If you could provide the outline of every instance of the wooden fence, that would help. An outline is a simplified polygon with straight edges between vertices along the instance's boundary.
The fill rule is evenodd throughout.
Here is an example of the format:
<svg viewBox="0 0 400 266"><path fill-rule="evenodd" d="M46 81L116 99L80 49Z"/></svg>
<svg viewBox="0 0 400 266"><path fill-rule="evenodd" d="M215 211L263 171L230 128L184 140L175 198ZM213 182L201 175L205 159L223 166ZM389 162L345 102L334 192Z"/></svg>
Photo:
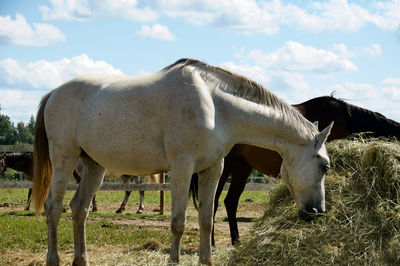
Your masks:
<svg viewBox="0 0 400 266"><path fill-rule="evenodd" d="M170 191L170 184L165 182L165 174L161 174L160 180L160 184L124 184L112 182L104 182L100 188L100 190L109 191L160 191L160 213L164 215L164 191ZM33 145L0 145L0 153L5 152L33 152ZM32 182L28 181L15 181L5 180L0 182L0 188L32 188ZM269 184L259 183L247 183L245 189L245 190L250 191L263 191L272 189L275 184L267 183ZM76 190L78 184L68 184L67 190ZM230 184L226 183L223 190L228 190ZM250 179L256 180L261 178L259 177L250 177Z"/></svg>

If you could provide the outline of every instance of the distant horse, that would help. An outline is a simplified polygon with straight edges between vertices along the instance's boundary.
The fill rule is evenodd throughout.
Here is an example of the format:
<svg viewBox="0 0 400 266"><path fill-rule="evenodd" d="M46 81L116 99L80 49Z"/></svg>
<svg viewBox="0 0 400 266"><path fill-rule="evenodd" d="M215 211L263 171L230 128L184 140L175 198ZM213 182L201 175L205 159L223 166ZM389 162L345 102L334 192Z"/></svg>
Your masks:
<svg viewBox="0 0 400 266"><path fill-rule="evenodd" d="M47 264L52 265L60 264L57 249L57 229L68 180L80 158L84 164L86 171L71 202L75 252L73 265L88 265L85 232L85 224L90 201L101 184L106 169L131 175L145 175L169 171L172 203L171 223L172 243L169 260L174 263L179 261L181 238L185 227L187 200L192 173L199 173L199 189L200 263L212 265L211 248L211 234L213 219L214 196L223 167L223 159L235 144L242 143L279 151L284 159L282 167L282 178L287 184L297 204L299 217L308 220L325 212L324 178L330 162L325 146L332 124L321 132L297 111L259 84L238 74L191 59L182 59L152 75L137 77L102 75L80 77L66 83L44 96L40 104L36 120L34 164L35 177L33 191L37 216L43 211L44 200L47 213L48 239Z"/></svg>
<svg viewBox="0 0 400 266"><path fill-rule="evenodd" d="M141 183L141 176L133 176L120 174L112 172L113 171L106 170L104 177L104 180L113 180L119 177L121 177L123 184L127 184L130 182L131 178L136 185ZM80 180L82 175L84 177L84 167L83 163L79 160L76 168L74 172L74 176ZM125 191L125 196L121 204L121 206L117 209L116 213L121 213L125 211L125 208L130 196L131 191ZM136 213L138 214L143 213L144 209L144 191L139 191L140 198L139 207ZM154 184L158 183L158 176L154 174L149 176L142 177L147 180L149 179L150 183ZM92 211L95 212L97 211L96 196L95 194L92 200Z"/></svg>
<svg viewBox="0 0 400 266"><path fill-rule="evenodd" d="M334 125L329 136L328 141L344 138L354 133L365 132L369 132L373 136L381 136L386 137L393 136L400 140L400 124L387 118L381 114L353 105L347 103L332 96L325 96L315 98L293 106L299 110L302 115L310 121L317 121L320 129L324 128L334 120ZM232 245L239 241L239 234L236 216L239 199L246 185L250 173L253 168L266 175L274 177L278 177L282 162L282 158L277 152L270 150L243 144L239 144L234 146L225 158L224 163L224 169L219 182L215 198L214 217L218 207L218 201L228 177L231 176L231 183L224 202L228 216ZM213 230L212 239L213 246L215 243Z"/></svg>
<svg viewBox="0 0 400 266"><path fill-rule="evenodd" d="M5 172L7 168L10 168L24 173L29 181L32 181L33 177L33 157L31 152L27 152L21 154L7 153L1 156L0 163L0 175L4 173ZM27 204L24 210L28 210L30 209L32 189L30 187L28 194Z"/></svg>

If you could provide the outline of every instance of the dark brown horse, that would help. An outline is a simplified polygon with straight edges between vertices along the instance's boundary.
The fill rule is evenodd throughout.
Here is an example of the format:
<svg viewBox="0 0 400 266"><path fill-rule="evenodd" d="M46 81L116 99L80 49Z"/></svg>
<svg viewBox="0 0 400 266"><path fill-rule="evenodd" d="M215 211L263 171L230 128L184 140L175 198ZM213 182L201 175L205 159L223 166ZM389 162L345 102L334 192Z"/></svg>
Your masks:
<svg viewBox="0 0 400 266"><path fill-rule="evenodd" d="M4 173L8 167L9 168L10 168L24 173L29 181L33 181L33 157L31 152L27 152L25 153L19 154L7 153L1 156L0 161L0 175ZM25 208L25 210L29 210L31 201L31 196L32 190L30 187L28 194L27 204Z"/></svg>
<svg viewBox="0 0 400 266"><path fill-rule="evenodd" d="M312 99L308 101L293 106L299 110L310 122L318 121L318 126L320 130L325 128L334 120L334 125L329 136L328 141L344 138L354 133L367 132L371 132L371 136L381 136L386 137L393 136L400 139L400 124L378 113L353 105L347 103L332 96L325 96ZM244 189L251 171L253 168L266 175L274 177L278 177L282 160L279 154L273 151L243 144L239 144L234 146L224 160L224 169L220 179L215 198L214 217L218 207L218 201L225 183L230 175L232 180L226 197L224 202L228 216L232 245L239 241L239 234L236 216L239 199ZM195 188L196 176L192 183L192 187ZM214 229L211 240L214 246Z"/></svg>

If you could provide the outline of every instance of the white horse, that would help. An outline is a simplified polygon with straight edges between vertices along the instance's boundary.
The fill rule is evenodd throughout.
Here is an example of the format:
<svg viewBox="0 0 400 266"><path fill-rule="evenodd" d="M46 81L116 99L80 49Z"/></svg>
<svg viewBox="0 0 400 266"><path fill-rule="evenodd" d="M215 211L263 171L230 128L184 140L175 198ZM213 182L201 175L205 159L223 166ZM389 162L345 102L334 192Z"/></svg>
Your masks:
<svg viewBox="0 0 400 266"><path fill-rule="evenodd" d="M192 59L182 59L152 75L141 77L113 76L87 76L74 79L52 91L42 99L38 113L35 140L35 164L34 195L37 215L43 211L44 200L47 212L48 240L47 264L52 265L60 264L57 249L57 227L62 209L62 204L67 184L79 158L88 170L70 203L72 212L75 253L73 263L77 265L88 265L85 232L85 223L91 199L101 184L106 168L116 172L134 175L145 175L169 171L171 178L172 213L171 218L172 244L170 255L171 262L179 262L181 236L185 227L187 200L191 176L196 171L199 175L199 189L200 263L212 265L211 246L211 234L215 191L222 171L224 157L235 144L242 143L278 151L284 159L283 176L293 194L301 215L317 214L325 212L324 176L330 162L324 144L332 125L320 132L297 111L260 85L240 75Z"/></svg>
<svg viewBox="0 0 400 266"><path fill-rule="evenodd" d="M140 184L143 179L147 182L150 181L150 183L155 184L159 182L157 174L153 174L148 176L143 176L145 177L126 175L122 174L113 172L107 169L106 169L103 180L113 180L119 177L121 177L123 184L128 184L133 179L134 184ZM81 177L85 175L85 167L81 160L79 160L76 168L74 172L74 176L79 184ZM130 197L131 191L125 191L125 196L120 206L115 213L124 213L126 205ZM144 209L144 191L139 191L140 198L139 205L138 209L136 213L139 214L143 213ZM92 201L92 211L97 212L96 195L94 195Z"/></svg>

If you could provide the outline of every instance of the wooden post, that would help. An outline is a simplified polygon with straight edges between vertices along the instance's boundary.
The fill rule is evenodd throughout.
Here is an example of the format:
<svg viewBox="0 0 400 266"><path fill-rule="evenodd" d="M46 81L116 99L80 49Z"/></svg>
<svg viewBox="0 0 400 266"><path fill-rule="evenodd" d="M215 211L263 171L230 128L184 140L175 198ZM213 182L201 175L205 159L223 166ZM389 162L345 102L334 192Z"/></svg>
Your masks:
<svg viewBox="0 0 400 266"><path fill-rule="evenodd" d="M165 201L165 195L164 190L161 190L160 193L160 215L164 215ZM160 184L164 184L165 182L165 172L161 172L163 173L160 173Z"/></svg>

